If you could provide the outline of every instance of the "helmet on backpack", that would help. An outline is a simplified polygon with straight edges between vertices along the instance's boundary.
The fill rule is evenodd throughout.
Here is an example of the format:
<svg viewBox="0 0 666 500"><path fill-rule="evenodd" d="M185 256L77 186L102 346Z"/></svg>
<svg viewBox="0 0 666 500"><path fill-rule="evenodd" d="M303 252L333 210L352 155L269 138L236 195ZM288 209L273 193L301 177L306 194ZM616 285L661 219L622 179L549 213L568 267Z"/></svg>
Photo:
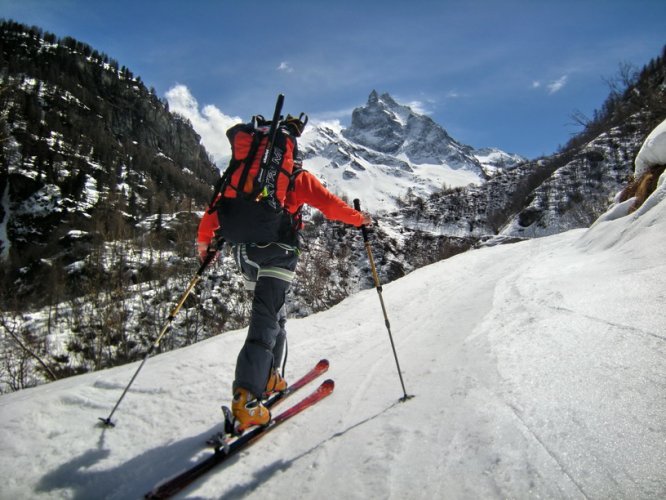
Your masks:
<svg viewBox="0 0 666 500"><path fill-rule="evenodd" d="M287 116L283 121L284 126L296 137L300 137L308 121L308 117L303 113L301 113L298 118L293 116L289 114Z"/></svg>

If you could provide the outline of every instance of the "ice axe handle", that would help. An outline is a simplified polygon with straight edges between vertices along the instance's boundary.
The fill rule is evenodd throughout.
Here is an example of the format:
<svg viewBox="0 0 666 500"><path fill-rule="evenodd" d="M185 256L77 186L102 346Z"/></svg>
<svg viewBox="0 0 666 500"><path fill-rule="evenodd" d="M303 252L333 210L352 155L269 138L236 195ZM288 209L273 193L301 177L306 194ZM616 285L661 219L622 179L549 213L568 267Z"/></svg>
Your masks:
<svg viewBox="0 0 666 500"><path fill-rule="evenodd" d="M368 231L365 225L360 226L364 241L367 242L368 240ZM359 198L353 200L355 210L361 212L360 199L357 199Z"/></svg>

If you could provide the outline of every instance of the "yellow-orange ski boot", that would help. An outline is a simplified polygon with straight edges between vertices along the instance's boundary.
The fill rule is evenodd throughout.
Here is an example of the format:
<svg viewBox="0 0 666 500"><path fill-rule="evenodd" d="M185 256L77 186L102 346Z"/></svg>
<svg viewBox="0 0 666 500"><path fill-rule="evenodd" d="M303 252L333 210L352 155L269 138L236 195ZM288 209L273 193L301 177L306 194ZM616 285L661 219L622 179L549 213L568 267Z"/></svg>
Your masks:
<svg viewBox="0 0 666 500"><path fill-rule="evenodd" d="M282 392L286 390L288 386L288 384L277 369L272 369L264 393L264 398L266 398L272 394L278 392Z"/></svg>
<svg viewBox="0 0 666 500"><path fill-rule="evenodd" d="M253 396L250 392L243 388L237 388L234 394L232 404L232 411L234 419L234 427L237 434L242 434L248 427L265 425L269 423L271 419L271 412L262 404L260 400Z"/></svg>

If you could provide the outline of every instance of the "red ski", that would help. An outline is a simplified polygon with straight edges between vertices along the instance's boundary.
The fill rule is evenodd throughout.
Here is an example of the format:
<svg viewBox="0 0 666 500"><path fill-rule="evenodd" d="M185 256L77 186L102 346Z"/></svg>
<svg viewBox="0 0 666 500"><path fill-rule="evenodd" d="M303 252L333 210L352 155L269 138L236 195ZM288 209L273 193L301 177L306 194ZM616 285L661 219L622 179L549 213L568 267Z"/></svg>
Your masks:
<svg viewBox="0 0 666 500"><path fill-rule="evenodd" d="M317 389L305 398L276 416L266 426L255 427L230 443L227 447L216 449L214 453L191 468L159 485L144 496L149 499L161 499L170 497L183 489L205 473L232 456L245 449L272 430L294 416L320 401L332 393L334 389L334 380L327 379Z"/></svg>
<svg viewBox="0 0 666 500"><path fill-rule="evenodd" d="M277 393L269 397L267 401L263 402L265 407L270 408L285 399L317 378L327 371L329 367L329 361L325 359L322 359L307 373L299 379L289 385L285 391Z"/></svg>
<svg viewBox="0 0 666 500"><path fill-rule="evenodd" d="M266 408L270 409L280 403L323 374L329 369L329 361L325 359L321 359L313 368L300 378L290 384L286 390L269 396L263 403ZM224 429L207 439L206 444L214 448L229 446L229 438L239 436L235 432L232 412L230 408L226 406L222 406L222 410L224 415Z"/></svg>

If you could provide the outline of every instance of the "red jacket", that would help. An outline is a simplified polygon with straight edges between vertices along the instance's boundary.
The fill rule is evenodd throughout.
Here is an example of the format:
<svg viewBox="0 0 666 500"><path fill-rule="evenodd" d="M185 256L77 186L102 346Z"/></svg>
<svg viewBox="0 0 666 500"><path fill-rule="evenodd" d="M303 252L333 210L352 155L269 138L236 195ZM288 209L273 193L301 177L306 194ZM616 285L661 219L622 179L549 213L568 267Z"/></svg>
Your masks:
<svg viewBox="0 0 666 500"><path fill-rule="evenodd" d="M321 211L326 218L343 222L357 227L363 224L363 215L349 206L342 200L327 190L315 176L305 170L296 176L293 189L288 191L285 200L285 209L292 214L296 214L300 207L305 204L309 205ZM206 211L200 222L197 240L199 244L209 245L213 238L215 232L219 226L217 212L210 213Z"/></svg>

